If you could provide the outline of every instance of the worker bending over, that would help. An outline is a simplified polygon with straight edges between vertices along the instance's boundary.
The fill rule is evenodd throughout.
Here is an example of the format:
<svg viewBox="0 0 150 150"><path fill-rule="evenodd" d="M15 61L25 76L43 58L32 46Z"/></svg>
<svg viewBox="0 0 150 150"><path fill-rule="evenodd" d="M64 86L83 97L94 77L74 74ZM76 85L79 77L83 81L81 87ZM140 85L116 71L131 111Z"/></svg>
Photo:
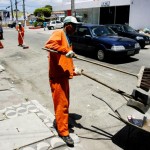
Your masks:
<svg viewBox="0 0 150 150"><path fill-rule="evenodd" d="M22 26L21 22L19 22L17 27L16 28L17 32L18 30L18 46L23 46L24 33L25 31L24 32L24 27Z"/></svg>

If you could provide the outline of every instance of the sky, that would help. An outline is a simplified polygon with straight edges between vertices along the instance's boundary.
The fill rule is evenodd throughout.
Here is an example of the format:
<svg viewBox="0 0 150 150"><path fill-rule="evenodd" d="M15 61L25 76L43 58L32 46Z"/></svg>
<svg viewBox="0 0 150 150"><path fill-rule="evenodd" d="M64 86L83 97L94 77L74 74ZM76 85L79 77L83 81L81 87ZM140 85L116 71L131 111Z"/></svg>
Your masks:
<svg viewBox="0 0 150 150"><path fill-rule="evenodd" d="M56 5L60 3L62 3L63 0L24 0L25 2L25 8L26 12L31 13L33 13L36 8L38 8L42 7L46 5L50 5L52 6ZM6 7L10 6L10 0L0 0L0 10L6 10L10 11L10 8L5 9L7 8ZM17 0L18 4L18 8L21 12L23 10L22 6L23 2L23 0ZM15 9L15 0L12 0L13 5L13 9Z"/></svg>

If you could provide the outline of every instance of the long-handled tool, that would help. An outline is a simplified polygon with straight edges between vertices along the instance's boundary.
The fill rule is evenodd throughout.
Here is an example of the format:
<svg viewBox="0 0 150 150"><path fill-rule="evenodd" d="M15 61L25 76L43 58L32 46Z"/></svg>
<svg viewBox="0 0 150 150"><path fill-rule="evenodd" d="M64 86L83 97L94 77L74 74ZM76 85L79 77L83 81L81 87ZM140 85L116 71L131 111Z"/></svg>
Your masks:
<svg viewBox="0 0 150 150"><path fill-rule="evenodd" d="M142 66L138 74L137 75L135 74L129 73L122 70L120 70L116 68L115 68L105 65L98 64L104 67L106 67L120 72L129 74L130 75L137 77L138 80L137 87L146 90L144 91L149 91L150 87L150 68L146 68L145 66ZM80 58L76 56L75 58L79 59L80 60L92 63L98 65L97 63L93 62ZM45 48L43 48L41 49L51 52L59 53L57 51ZM84 75L88 77L91 78L91 77L83 72L83 76ZM105 85L106 87L106 84L101 82L101 84ZM115 91L117 90L115 89L114 89ZM120 92L120 91L121 90L117 91ZM96 80L95 78L94 80Z"/></svg>
<svg viewBox="0 0 150 150"><path fill-rule="evenodd" d="M24 40L20 32L19 33L23 41L23 43L24 43L22 47L23 47L23 49L28 49L30 47L26 45ZM25 45L24 44L25 44Z"/></svg>

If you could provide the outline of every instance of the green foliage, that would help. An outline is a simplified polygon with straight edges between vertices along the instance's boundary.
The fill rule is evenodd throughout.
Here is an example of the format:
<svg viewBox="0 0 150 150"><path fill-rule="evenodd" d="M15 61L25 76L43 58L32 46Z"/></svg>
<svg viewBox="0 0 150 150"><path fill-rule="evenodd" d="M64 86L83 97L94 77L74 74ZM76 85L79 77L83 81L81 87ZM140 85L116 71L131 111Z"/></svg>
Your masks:
<svg viewBox="0 0 150 150"><path fill-rule="evenodd" d="M37 27L38 22L34 21L36 22L33 23L34 27Z"/></svg>
<svg viewBox="0 0 150 150"><path fill-rule="evenodd" d="M46 5L45 8L48 8L52 13L52 6L50 5Z"/></svg>
<svg viewBox="0 0 150 150"><path fill-rule="evenodd" d="M46 18L49 18L51 15L52 10L52 6L48 5L47 5L44 7L35 9L34 12L34 14L37 18L38 25L39 23L41 27L42 26L44 21L49 19Z"/></svg>
<svg viewBox="0 0 150 150"><path fill-rule="evenodd" d="M46 17L50 17L51 15L52 7L48 7L50 6L48 4L47 7L39 8L35 9L34 14L35 16L39 17L43 16Z"/></svg>
<svg viewBox="0 0 150 150"><path fill-rule="evenodd" d="M38 24L37 25L41 27L43 27L43 22L38 22Z"/></svg>

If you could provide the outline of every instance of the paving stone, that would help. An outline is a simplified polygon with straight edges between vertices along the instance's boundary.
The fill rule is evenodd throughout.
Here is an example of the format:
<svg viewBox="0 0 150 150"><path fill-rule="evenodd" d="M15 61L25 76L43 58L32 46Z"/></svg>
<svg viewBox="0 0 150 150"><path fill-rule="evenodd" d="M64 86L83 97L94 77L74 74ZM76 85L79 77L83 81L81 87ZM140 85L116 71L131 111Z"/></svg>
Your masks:
<svg viewBox="0 0 150 150"><path fill-rule="evenodd" d="M28 114L28 110L27 109L23 107L20 107L16 109L16 110L18 114L19 115L23 115Z"/></svg>
<svg viewBox="0 0 150 150"><path fill-rule="evenodd" d="M55 118L53 114L48 110L45 108L40 104L39 104L37 100L31 100L32 103L36 105L36 107L42 111L45 115L53 121Z"/></svg>
<svg viewBox="0 0 150 150"><path fill-rule="evenodd" d="M53 123L45 123L48 128L52 128L53 127Z"/></svg>
<svg viewBox="0 0 150 150"><path fill-rule="evenodd" d="M50 144L52 147L53 148L59 147L63 145L65 145L65 143L61 138L57 137L54 137L50 139Z"/></svg>
<svg viewBox="0 0 150 150"><path fill-rule="evenodd" d="M39 112L39 108L38 110L37 107L34 105L27 105L27 108L29 112L36 113L34 112Z"/></svg>
<svg viewBox="0 0 150 150"><path fill-rule="evenodd" d="M23 150L37 150L31 147L27 147L22 149Z"/></svg>
<svg viewBox="0 0 150 150"><path fill-rule="evenodd" d="M5 112L6 117L10 119L11 118L16 118L18 115L16 111L14 110L9 110Z"/></svg>
<svg viewBox="0 0 150 150"><path fill-rule="evenodd" d="M74 133L70 133L71 138L74 140L74 143L79 143L80 141L79 137L75 134Z"/></svg>
<svg viewBox="0 0 150 150"><path fill-rule="evenodd" d="M41 113L37 113L37 114L39 117L40 118L44 121L44 119L47 119L47 116L45 114Z"/></svg>
<svg viewBox="0 0 150 150"><path fill-rule="evenodd" d="M41 142L37 144L37 150L47 150L51 147L49 143L45 142Z"/></svg>

